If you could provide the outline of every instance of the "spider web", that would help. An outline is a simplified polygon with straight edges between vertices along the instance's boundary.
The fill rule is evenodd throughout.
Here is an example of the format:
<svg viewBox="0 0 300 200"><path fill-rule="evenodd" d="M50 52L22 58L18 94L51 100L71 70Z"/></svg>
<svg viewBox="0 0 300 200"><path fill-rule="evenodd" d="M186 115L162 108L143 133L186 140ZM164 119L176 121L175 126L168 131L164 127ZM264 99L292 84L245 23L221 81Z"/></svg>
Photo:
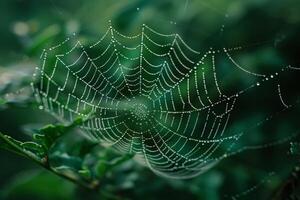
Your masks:
<svg viewBox="0 0 300 200"><path fill-rule="evenodd" d="M232 95L224 94L216 70L216 56L222 53L238 69L252 76L259 77L262 81L274 78L279 73L268 75L253 72L239 65L231 56L231 52L241 49L240 47L229 49L215 50L211 49L205 52L200 52L193 49L177 34L167 34L161 33L143 23L140 34L130 36L124 35L118 31L110 24L102 38L95 43L87 47L77 40L75 35L66 39L61 43L44 51L41 57L42 63L34 77L39 80L32 84L41 109L48 111L63 121L72 121L78 116L88 117L92 115L81 127L87 137L104 145L111 146L123 152L135 153L139 161L147 165L151 170L160 175L175 178L186 178L198 175L228 156L231 148L243 133L229 135L225 132L230 120L230 116L240 95L252 88L260 85L259 81ZM280 84L277 89L283 104L288 108L281 97Z"/></svg>

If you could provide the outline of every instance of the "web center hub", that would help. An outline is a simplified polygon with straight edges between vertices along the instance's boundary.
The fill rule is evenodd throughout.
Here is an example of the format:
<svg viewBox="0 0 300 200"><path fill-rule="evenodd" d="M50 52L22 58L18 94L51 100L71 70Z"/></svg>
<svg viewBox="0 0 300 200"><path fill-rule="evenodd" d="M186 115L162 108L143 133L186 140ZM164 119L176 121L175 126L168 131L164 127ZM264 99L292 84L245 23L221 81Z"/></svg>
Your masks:
<svg viewBox="0 0 300 200"><path fill-rule="evenodd" d="M133 106L132 113L134 115L138 118L140 119L144 119L148 116L149 112L147 106L143 104L137 104Z"/></svg>

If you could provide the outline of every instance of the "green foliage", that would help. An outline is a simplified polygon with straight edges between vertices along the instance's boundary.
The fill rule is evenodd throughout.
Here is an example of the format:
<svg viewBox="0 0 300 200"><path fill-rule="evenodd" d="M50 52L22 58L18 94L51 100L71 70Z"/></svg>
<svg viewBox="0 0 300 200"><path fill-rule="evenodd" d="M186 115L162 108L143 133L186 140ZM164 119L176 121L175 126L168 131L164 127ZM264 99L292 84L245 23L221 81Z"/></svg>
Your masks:
<svg viewBox="0 0 300 200"><path fill-rule="evenodd" d="M70 131L77 126L81 125L84 121L82 118L76 118L74 122L68 125L64 125L60 124L56 125L49 124L51 125L47 125L41 129L36 132L39 132L33 135L34 140L38 142L40 144L46 149L44 150L49 150L52 145L54 144L57 139L66 133Z"/></svg>
<svg viewBox="0 0 300 200"><path fill-rule="evenodd" d="M40 162L41 162L41 154L42 156L44 152L41 145L38 144L33 142L22 142L18 141L7 135L2 135L4 134L0 133L0 147L5 149L30 158L35 161Z"/></svg>
<svg viewBox="0 0 300 200"><path fill-rule="evenodd" d="M180 33L190 46L204 52L211 47L219 49L240 45L248 46L232 55L246 68L265 72L274 71L287 64L295 66L299 65L299 2L291 0L283 1L278 0L254 1L250 0L229 2L216 0L210 1L183 1L179 0L129 1L82 1L32 1L5 1L0 1L1 20L0 34L0 132L5 133L0 135L0 199L15 200L39 199L43 200L62 199L150 199L207 199L212 200L229 199L237 194L242 197L236 199L268 199L291 182L289 189L296 190L289 196L289 190L279 199L296 198L299 192L298 176L292 169L299 164L299 139L294 137L291 145L287 142L260 150L249 150L223 161L207 172L194 179L185 181L164 179L157 176L136 162L134 155L122 155L107 147L103 147L82 137L78 127L87 119L78 118L72 123L62 124L48 114L38 110L29 85L35 67L40 65L39 57L43 49L53 46L62 41L73 32L77 32L81 40L86 45L98 39L108 27L108 19L112 20L117 29L124 33L138 33L142 23L146 23L166 33L173 32ZM295 106L264 122L264 118L283 109L276 92L277 80L282 84L282 94L287 103L293 104L299 95L299 75L293 71L271 83L242 95L227 133L246 132L238 143L231 148L235 150L253 145L268 143L289 137L291 132L299 128L299 106ZM256 81L233 70L222 56L218 64L217 74L222 76L223 80L220 86L230 94L247 87ZM28 159L23 159L5 151L11 151ZM266 177L270 171L276 171L270 179ZM33 160L41 166L32 165Z"/></svg>
<svg viewBox="0 0 300 200"><path fill-rule="evenodd" d="M57 140L57 139L71 130L75 127L83 123L83 119L79 118L72 123L68 125L64 125L60 124L56 125L48 125L44 127L37 131L38 133L33 134L33 141L29 141L23 142L17 140L7 135L0 133L1 143L1 147L6 149L23 155L41 163L46 162L42 159L47 159L49 149Z"/></svg>
<svg viewBox="0 0 300 200"><path fill-rule="evenodd" d="M68 149L64 143L58 142L60 138L78 126L80 126L86 119L78 118L70 124L66 125L60 124L54 125L50 124L38 130L32 136L33 140L24 142L19 141L9 136L0 133L0 147L26 157L36 162L45 168L56 174L84 187L91 189L97 188L100 180L105 179L107 174L113 171L115 167L119 166L133 157L132 155L126 155L119 157L106 150L102 150L100 157L97 153L97 145L85 140L80 140L72 144L72 148L75 147L72 151L73 155L69 155Z"/></svg>

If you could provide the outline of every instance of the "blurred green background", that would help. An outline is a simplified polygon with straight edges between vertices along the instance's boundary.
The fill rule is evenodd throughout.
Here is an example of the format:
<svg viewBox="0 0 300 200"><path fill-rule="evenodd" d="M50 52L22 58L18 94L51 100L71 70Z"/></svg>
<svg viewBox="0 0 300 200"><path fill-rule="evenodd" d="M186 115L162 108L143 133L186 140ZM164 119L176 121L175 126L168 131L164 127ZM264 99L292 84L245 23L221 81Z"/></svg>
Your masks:
<svg viewBox="0 0 300 200"><path fill-rule="evenodd" d="M28 128L37 127L56 121L46 113L37 109L36 105L31 102L29 85L34 68L39 65L39 57L44 48L57 44L75 31L83 41L97 41L107 28L110 19L117 30L125 34L138 33L141 29L141 24L145 23L161 32L168 33L178 32L186 42L195 49L205 53L210 47L217 48L241 46L244 48L235 54L239 62L253 70L270 74L289 64L295 67L300 67L299 53L300 49L300 3L296 0L238 0L228 1L214 0L210 1L198 0L152 0L130 1L116 0L108 1L92 0L88 1L29 0L1 0L0 8L0 131L21 140L28 137L25 133ZM271 81L246 93L238 102L227 131L235 133L246 132L245 136L237 143L236 149L252 145L268 144L274 141L279 141L283 143L257 150L245 151L223 161L202 175L189 180L175 180L158 177L149 170L130 160L109 174L107 180L100 184L100 193L81 188L41 168L30 160L0 149L0 198L7 199L146 199L207 199L211 200L224 199L270 199L286 181L295 166L299 165L299 157L290 153L290 142L297 143L299 138L295 137L289 141L283 142L299 129L299 106L297 102L299 95L299 70L282 72L276 81ZM224 90L230 93L236 92L259 80L241 73L234 72L225 61L218 61L217 70L222 76ZM278 95L277 86L278 82L282 87L282 93L286 102L294 106L284 111ZM265 121L266 116L273 118Z"/></svg>

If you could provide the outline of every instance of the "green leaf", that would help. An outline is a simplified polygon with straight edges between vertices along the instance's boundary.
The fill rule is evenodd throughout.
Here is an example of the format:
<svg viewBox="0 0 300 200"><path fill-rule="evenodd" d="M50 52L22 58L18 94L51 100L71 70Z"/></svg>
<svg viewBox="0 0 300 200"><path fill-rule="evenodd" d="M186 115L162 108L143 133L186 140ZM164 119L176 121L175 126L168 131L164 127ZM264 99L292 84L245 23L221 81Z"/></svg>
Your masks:
<svg viewBox="0 0 300 200"><path fill-rule="evenodd" d="M77 172L83 177L87 179L91 179L92 175L91 176L91 171L88 169L82 169Z"/></svg>
<svg viewBox="0 0 300 200"><path fill-rule="evenodd" d="M4 135L0 133L0 148L2 148L6 150L12 151L16 153L19 153L19 151L15 148L11 146L11 145L7 143L5 136L6 135Z"/></svg>
<svg viewBox="0 0 300 200"><path fill-rule="evenodd" d="M38 144L34 142L24 142L21 144L21 148L22 147L27 150L34 152L36 152L38 154L44 155L45 153L45 151L42 145Z"/></svg>
<svg viewBox="0 0 300 200"><path fill-rule="evenodd" d="M0 98L0 106L4 105L5 103L6 105L6 100L2 98Z"/></svg>
<svg viewBox="0 0 300 200"><path fill-rule="evenodd" d="M17 140L7 135L0 133L0 148L2 148L32 159L41 163L43 162L45 157L48 153L49 148L55 143L57 139L75 127L83 123L87 119L78 118L68 125L59 124L57 125L48 125L38 131L38 133L33 135L33 141L29 141L23 142ZM64 158L62 155L60 158ZM81 165L81 160L80 163Z"/></svg>
<svg viewBox="0 0 300 200"><path fill-rule="evenodd" d="M68 125L60 124L55 125L51 124L46 126L39 130L37 134L34 134L33 138L42 145L48 150L57 140L59 138L66 133L70 131L77 126L81 125L87 119L79 118L81 117L77 118L74 121Z"/></svg>
<svg viewBox="0 0 300 200"><path fill-rule="evenodd" d="M68 154L65 152L56 152L50 155L49 156L49 160L51 167L55 167L54 168L58 167L65 166L76 171L80 170L82 166L82 159L76 156L72 156Z"/></svg>
<svg viewBox="0 0 300 200"><path fill-rule="evenodd" d="M22 148L21 145L22 143L14 139L9 136L5 135L1 133L0 134L0 147L13 152L18 153L22 152Z"/></svg>
<svg viewBox="0 0 300 200"><path fill-rule="evenodd" d="M132 154L126 154L126 155L119 157L116 158L110 161L105 160L107 159L101 160L99 161L97 165L97 175L100 177L102 177L107 173L111 171L115 168L121 165L127 161L133 158L134 155Z"/></svg>
<svg viewBox="0 0 300 200"><path fill-rule="evenodd" d="M31 159L41 164L43 161L44 151L39 144L32 142L22 142L15 139L7 135L0 133L0 148L6 149L7 150L13 152Z"/></svg>

